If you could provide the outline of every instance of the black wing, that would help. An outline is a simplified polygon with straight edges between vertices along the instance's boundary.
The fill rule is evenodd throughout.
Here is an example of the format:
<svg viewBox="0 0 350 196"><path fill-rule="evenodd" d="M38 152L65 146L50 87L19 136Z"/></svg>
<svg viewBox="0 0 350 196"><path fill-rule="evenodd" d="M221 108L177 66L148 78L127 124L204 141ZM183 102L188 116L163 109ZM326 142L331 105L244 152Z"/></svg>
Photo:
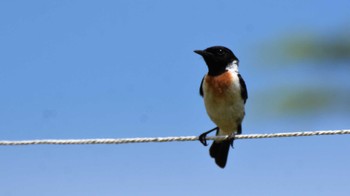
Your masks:
<svg viewBox="0 0 350 196"><path fill-rule="evenodd" d="M244 81L240 74L238 74L239 81L241 89L241 95L244 101L245 104L246 102L246 101L248 98L248 94L245 82Z"/></svg>
<svg viewBox="0 0 350 196"><path fill-rule="evenodd" d="M199 92L200 96L202 96L202 98L204 94L203 93L203 83L205 76L204 76L202 80L200 85Z"/></svg>

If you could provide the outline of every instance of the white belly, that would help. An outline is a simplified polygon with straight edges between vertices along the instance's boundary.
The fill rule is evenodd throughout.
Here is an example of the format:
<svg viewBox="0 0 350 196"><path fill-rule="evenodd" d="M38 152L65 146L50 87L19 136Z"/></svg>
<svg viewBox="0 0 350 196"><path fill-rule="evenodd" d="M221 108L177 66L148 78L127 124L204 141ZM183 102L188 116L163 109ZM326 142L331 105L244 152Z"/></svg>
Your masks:
<svg viewBox="0 0 350 196"><path fill-rule="evenodd" d="M203 83L204 97L204 101L207 113L212 121L220 128L219 135L227 135L236 132L238 127L241 123L244 117L245 113L244 106L244 102L241 96L241 91L238 78L236 74L231 74L232 79L229 84L224 85L218 92L217 86L210 85L210 81L205 80Z"/></svg>

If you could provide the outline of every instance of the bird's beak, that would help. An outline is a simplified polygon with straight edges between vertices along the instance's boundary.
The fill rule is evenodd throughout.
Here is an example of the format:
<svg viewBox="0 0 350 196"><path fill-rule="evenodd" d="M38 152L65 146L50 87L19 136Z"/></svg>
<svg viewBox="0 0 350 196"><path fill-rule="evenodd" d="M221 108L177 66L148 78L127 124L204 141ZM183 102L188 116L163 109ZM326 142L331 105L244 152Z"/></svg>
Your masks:
<svg viewBox="0 0 350 196"><path fill-rule="evenodd" d="M204 56L208 53L206 51L202 50L195 50L194 52L202 56Z"/></svg>

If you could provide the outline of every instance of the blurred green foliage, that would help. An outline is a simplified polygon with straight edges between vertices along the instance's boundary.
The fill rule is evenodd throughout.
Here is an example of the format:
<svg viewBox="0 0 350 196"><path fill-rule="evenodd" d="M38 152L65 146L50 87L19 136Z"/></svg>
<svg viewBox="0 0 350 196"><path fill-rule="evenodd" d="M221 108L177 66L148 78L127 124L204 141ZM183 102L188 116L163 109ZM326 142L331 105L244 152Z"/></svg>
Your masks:
<svg viewBox="0 0 350 196"><path fill-rule="evenodd" d="M269 69L275 69L277 64L279 72L287 75L292 64L293 72L288 74L293 74L297 77L314 77L313 81L306 78L296 78L304 81L309 85L303 85L303 83L295 84L291 84L288 86L282 86L264 91L265 95L269 95L273 100L269 107L274 109L278 114L312 114L325 112L332 110L350 113L350 29L343 29L326 35L322 35L315 33L307 33L289 34L271 41L265 43L262 50L264 64L269 65L275 65ZM305 72L305 67L309 67L312 71L306 74L301 74L303 69ZM326 86L323 86L325 82L320 80L336 81Z"/></svg>
<svg viewBox="0 0 350 196"><path fill-rule="evenodd" d="M288 61L288 59L293 61L296 60L307 60L327 62L342 61L350 61L350 36L339 36L333 35L335 36L327 37L307 36L293 37L281 42L282 51L284 51L284 55Z"/></svg>

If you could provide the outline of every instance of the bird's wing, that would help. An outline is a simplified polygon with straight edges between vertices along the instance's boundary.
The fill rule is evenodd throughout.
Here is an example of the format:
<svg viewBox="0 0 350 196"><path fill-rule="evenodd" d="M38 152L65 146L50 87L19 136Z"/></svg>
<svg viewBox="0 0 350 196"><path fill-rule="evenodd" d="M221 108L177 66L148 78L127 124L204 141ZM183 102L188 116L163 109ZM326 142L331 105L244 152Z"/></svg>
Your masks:
<svg viewBox="0 0 350 196"><path fill-rule="evenodd" d="M199 92L200 96L204 97L202 96L204 96L203 91L203 83L205 76L204 76L202 80L200 85Z"/></svg>
<svg viewBox="0 0 350 196"><path fill-rule="evenodd" d="M241 89L241 96L244 101L245 104L246 102L246 101L248 98L248 93L245 82L241 76L242 75L238 74L239 81Z"/></svg>

